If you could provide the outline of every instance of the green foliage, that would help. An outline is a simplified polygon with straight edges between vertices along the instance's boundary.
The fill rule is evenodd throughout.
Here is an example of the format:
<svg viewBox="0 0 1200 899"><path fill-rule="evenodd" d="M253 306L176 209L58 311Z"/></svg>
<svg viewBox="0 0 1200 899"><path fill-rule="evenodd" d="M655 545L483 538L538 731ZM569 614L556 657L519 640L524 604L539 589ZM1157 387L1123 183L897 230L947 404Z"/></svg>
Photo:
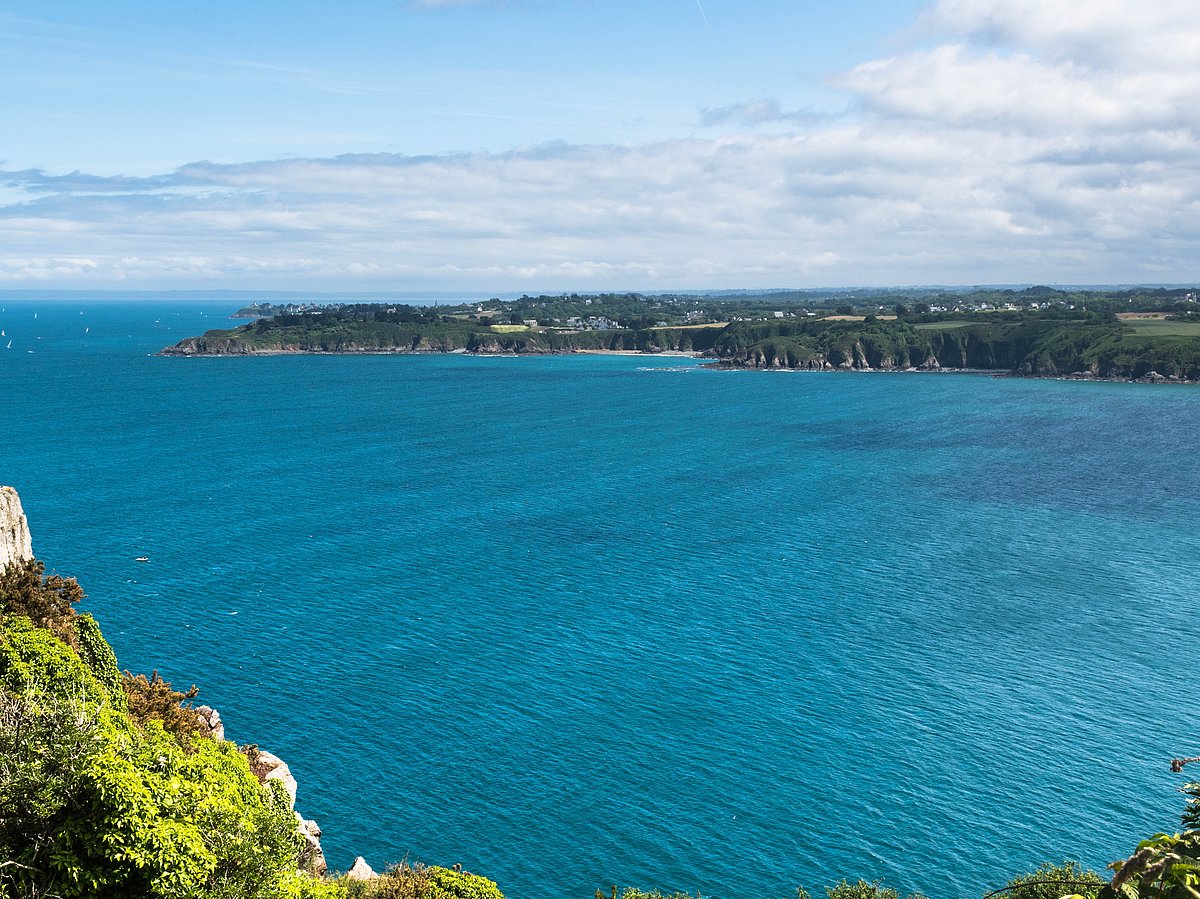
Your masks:
<svg viewBox="0 0 1200 899"><path fill-rule="evenodd" d="M73 650L48 630L34 626L26 617L6 619L0 641L0 691L14 695L22 695L30 691L44 691L47 695L96 706L102 705L106 697L103 688Z"/></svg>
<svg viewBox="0 0 1200 899"><path fill-rule="evenodd" d="M134 678L139 705L136 725L124 707L124 691L112 689L115 660L91 618L77 617L78 653L47 628L36 626L27 615L8 615L0 632L0 860L0 897L55 895L64 899L103 896L134 896L152 899L330 899L343 891L297 873L297 861L302 841L282 785L262 786L234 744L198 739L181 744L181 733L164 726L190 711L179 705L180 694L158 679Z"/></svg>
<svg viewBox="0 0 1200 899"><path fill-rule="evenodd" d="M37 626L49 630L70 647L76 646L76 636L71 619L76 615L72 605L86 596L74 578L66 578L56 575L44 576L45 565L39 560L24 560L9 565L0 575L0 609L8 616L25 616Z"/></svg>
<svg viewBox="0 0 1200 899"><path fill-rule="evenodd" d="M1140 843L1134 853L1127 859L1110 865L1116 872L1112 881L1100 894L1100 899L1197 899L1200 895L1200 831L1190 830L1176 835L1159 834Z"/></svg>
<svg viewBox="0 0 1200 899"><path fill-rule="evenodd" d="M299 872L290 872L280 878L281 899L345 899L347 892L341 883L329 881Z"/></svg>
<svg viewBox="0 0 1200 899"><path fill-rule="evenodd" d="M860 879L853 882L844 879L825 889L827 899L899 899L899 893L893 888L884 886L881 881L868 881ZM925 899L920 893L910 894L909 899Z"/></svg>
<svg viewBox="0 0 1200 899"><path fill-rule="evenodd" d="M350 899L427 899L430 889L430 880L427 868L421 865L410 866L405 862L393 867L374 880L351 880L343 878L339 882Z"/></svg>
<svg viewBox="0 0 1200 899"><path fill-rule="evenodd" d="M1181 817L1182 823L1185 829L1190 830L1200 829L1200 783L1192 783L1184 784L1181 790L1188 798L1187 806Z"/></svg>
<svg viewBox="0 0 1200 899"><path fill-rule="evenodd" d="M350 899L505 899L496 884L486 878L463 871L434 866L412 865L401 862L374 880L362 881L343 879L339 882Z"/></svg>
<svg viewBox="0 0 1200 899"><path fill-rule="evenodd" d="M122 680L122 675L114 652L103 636L94 618L89 614L75 616L72 622L75 632L79 656L105 690L114 705L124 708L127 702Z"/></svg>
<svg viewBox="0 0 1200 899"><path fill-rule="evenodd" d="M1095 899L1107 882L1098 874L1073 861L1068 861L1058 865L1046 863L1032 872L1014 877L1007 882L1004 889L1004 899L1057 899L1069 895Z"/></svg>
<svg viewBox="0 0 1200 899"><path fill-rule="evenodd" d="M427 899L505 899L496 883L484 877L466 872L438 867L427 868L432 886Z"/></svg>

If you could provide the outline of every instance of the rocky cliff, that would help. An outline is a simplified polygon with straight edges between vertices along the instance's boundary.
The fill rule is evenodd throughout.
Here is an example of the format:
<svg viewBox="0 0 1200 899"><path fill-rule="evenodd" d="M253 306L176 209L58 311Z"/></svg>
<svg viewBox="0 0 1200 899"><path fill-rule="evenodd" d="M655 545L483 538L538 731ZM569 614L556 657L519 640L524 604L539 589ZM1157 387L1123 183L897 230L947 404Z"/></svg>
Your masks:
<svg viewBox="0 0 1200 899"><path fill-rule="evenodd" d="M13 562L32 558L31 538L26 518L23 512L19 497L15 489L7 486L0 486L0 571Z"/></svg>

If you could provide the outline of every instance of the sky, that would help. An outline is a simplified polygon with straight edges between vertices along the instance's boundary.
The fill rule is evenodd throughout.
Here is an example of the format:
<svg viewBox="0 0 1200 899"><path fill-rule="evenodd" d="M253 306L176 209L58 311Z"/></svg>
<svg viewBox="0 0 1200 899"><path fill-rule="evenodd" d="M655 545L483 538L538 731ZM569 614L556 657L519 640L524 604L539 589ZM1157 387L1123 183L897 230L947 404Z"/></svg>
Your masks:
<svg viewBox="0 0 1200 899"><path fill-rule="evenodd" d="M1193 1L1063 0L640 0L313 0L180 3L5 0L0 11L0 289L231 289L532 292L969 284L1195 283L1200 280L1200 24Z"/></svg>

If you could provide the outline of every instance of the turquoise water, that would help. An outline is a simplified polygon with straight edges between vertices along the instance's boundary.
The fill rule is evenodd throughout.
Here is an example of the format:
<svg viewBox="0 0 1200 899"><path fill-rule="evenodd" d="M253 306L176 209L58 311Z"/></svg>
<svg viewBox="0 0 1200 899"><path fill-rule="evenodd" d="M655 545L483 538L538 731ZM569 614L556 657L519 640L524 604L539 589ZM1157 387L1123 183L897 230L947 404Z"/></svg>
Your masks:
<svg viewBox="0 0 1200 899"><path fill-rule="evenodd" d="M321 823L330 864L344 870L359 853L377 867L405 857L487 873L513 899L580 897L615 883L688 890L723 899L773 899L844 876L877 878L939 898L976 896L1041 861L1075 858L1101 866L1153 831L1175 828L1182 803L1166 760L1200 751L1193 680L1200 576L1195 566L1200 486L1189 457L1200 441L1200 391L1185 388L1011 380L962 375L721 373L687 360L632 357L470 358L460 356L171 359L150 355L164 345L222 323L228 305L0 303L0 481L20 489L40 557L78 579L124 666L199 685L238 742L256 742L286 758L300 781L299 809Z"/></svg>

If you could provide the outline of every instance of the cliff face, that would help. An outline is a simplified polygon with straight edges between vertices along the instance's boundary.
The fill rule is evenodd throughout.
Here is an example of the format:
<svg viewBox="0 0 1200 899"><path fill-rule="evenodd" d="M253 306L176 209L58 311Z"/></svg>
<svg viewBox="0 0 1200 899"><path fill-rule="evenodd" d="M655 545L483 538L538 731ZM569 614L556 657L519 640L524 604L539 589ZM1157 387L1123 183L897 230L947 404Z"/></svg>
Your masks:
<svg viewBox="0 0 1200 899"><path fill-rule="evenodd" d="M7 486L0 486L0 571L13 562L33 558L31 538L27 522L16 490Z"/></svg>

